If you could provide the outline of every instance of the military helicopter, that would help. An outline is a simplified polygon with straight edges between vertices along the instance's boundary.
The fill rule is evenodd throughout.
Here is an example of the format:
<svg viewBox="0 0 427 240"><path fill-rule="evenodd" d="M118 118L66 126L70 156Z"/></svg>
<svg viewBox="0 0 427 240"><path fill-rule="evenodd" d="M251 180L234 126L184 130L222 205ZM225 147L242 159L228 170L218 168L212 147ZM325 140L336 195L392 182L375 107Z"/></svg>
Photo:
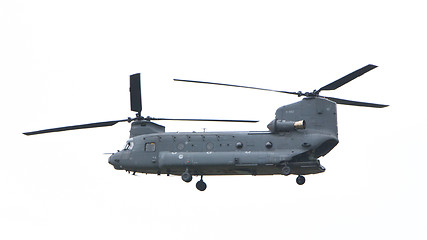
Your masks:
<svg viewBox="0 0 427 240"><path fill-rule="evenodd" d="M107 161L116 169L134 173L180 175L183 181L188 183L192 181L193 176L200 176L200 180L196 184L196 188L201 191L205 190L207 186L203 179L204 175L270 175L281 174L287 176L292 174L297 176L296 181L300 186L305 183L305 175L321 173L326 170L320 163L319 158L330 152L338 143L337 114L336 104L340 104L364 107L382 108L388 105L354 101L318 95L322 91L335 90L356 78L372 70L378 66L369 64L343 77L312 92L292 92L229 84L178 79L174 81L252 89L304 96L301 101L280 107L276 111L275 117L267 126L268 131L192 132L185 133L165 132L165 127L153 122L164 120L242 122L251 123L259 121L247 120L203 119L179 119L146 117L142 117L140 74L130 75L130 82L131 111L136 112L136 117L119 120L93 123L48 129L23 133L27 135L32 135L81 129L112 126L120 122L131 122L130 137L123 149L111 155Z"/></svg>

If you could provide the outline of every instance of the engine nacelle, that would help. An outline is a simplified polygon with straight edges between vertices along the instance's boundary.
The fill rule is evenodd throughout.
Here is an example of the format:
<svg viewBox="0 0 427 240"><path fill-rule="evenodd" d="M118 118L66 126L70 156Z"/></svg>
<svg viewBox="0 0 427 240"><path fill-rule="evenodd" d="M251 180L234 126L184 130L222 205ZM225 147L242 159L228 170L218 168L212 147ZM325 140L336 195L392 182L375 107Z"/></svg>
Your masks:
<svg viewBox="0 0 427 240"><path fill-rule="evenodd" d="M306 124L305 120L295 121L288 121L276 119L269 123L267 127L272 133L287 132L300 129L304 129L306 128Z"/></svg>

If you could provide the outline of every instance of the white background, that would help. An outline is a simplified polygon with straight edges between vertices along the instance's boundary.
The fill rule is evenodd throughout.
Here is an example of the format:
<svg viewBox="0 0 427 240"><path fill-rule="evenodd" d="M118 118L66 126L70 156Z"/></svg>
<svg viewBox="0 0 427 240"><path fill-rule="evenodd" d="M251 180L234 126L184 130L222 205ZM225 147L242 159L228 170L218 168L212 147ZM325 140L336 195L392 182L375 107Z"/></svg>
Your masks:
<svg viewBox="0 0 427 240"><path fill-rule="evenodd" d="M427 166L425 152L426 117L425 103L427 40L425 7L422 1L128 1L6 1L0 3L1 158L0 177L0 239L7 239L247 239L425 239L426 205L425 170ZM167 131L265 130L278 107L300 100L296 96L250 90L172 82L173 78L220 82L291 91L313 91L367 64L375 64L379 67L337 90L322 94L353 100L390 104L388 108L376 109L338 105L340 144L320 162L327 168L326 173L307 176L305 185L297 186L294 176L271 176L205 177L208 187L205 192L196 191L193 183L186 184L178 177L140 175L136 177L114 170L103 153L113 152L122 147L128 138L129 124L123 123L111 127L25 137L21 132L84 123L122 119L133 115L129 109L128 76L139 71L142 75L143 114L157 117L249 119L261 120L255 124L158 122L167 126Z"/></svg>

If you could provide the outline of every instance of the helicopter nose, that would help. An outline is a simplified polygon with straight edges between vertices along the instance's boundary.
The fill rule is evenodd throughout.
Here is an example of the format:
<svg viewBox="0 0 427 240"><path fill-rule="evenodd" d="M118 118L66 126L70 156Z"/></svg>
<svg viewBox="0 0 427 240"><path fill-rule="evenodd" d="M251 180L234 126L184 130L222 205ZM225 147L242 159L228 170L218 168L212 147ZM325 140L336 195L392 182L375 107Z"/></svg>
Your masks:
<svg viewBox="0 0 427 240"><path fill-rule="evenodd" d="M120 160L119 155L121 154L117 153L115 153L111 155L108 160L108 163L114 166L115 169L119 169L121 168L120 165Z"/></svg>
<svg viewBox="0 0 427 240"><path fill-rule="evenodd" d="M108 159L108 163L112 165L113 165L113 158L114 154L112 154Z"/></svg>

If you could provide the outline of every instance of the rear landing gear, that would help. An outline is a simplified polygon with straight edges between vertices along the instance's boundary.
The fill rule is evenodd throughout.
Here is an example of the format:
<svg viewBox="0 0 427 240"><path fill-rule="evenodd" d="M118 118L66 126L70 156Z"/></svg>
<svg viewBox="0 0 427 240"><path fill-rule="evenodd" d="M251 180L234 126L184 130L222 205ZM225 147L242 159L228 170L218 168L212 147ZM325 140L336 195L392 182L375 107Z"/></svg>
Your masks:
<svg viewBox="0 0 427 240"><path fill-rule="evenodd" d="M305 182L305 177L301 175L299 175L296 179L297 184L299 185L303 185Z"/></svg>
<svg viewBox="0 0 427 240"><path fill-rule="evenodd" d="M201 178L196 184L196 188L200 191L204 191L207 187L206 183L203 181L203 176L201 176Z"/></svg>

